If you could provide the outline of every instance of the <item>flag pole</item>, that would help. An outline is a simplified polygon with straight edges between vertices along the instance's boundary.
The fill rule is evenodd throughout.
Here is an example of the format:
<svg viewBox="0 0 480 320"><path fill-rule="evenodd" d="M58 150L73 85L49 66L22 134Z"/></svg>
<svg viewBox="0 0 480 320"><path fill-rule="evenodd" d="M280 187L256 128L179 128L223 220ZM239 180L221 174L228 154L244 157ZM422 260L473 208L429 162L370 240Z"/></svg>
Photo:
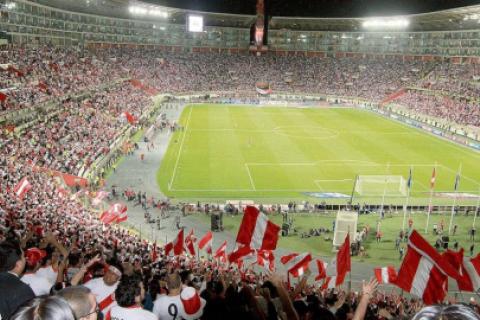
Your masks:
<svg viewBox="0 0 480 320"><path fill-rule="evenodd" d="M384 209L386 193L387 183L387 175L389 171L390 164L389 162L387 163L385 179L384 184L384 188L382 198L381 210L380 215L380 220L385 215L385 211Z"/></svg>
<svg viewBox="0 0 480 320"><path fill-rule="evenodd" d="M359 175L358 177L358 173L355 178L354 184L353 187L351 194L350 201L350 205L353 206L353 200L354 194L356 187Z"/></svg>
<svg viewBox="0 0 480 320"><path fill-rule="evenodd" d="M410 192L413 181L413 168L414 167L410 166L410 170L409 179L407 187L407 193L406 202L404 208L404 213L402 227L402 231L405 232L406 215L408 208L409 200L410 196Z"/></svg>
<svg viewBox="0 0 480 320"><path fill-rule="evenodd" d="M428 228L429 224L430 216L432 209L432 203L434 184L432 186L432 179L430 182L431 185L430 190L430 196L427 215L427 220L425 228L425 234L428 234ZM434 166L435 174L436 175L437 162L436 161ZM435 178L436 180L436 177Z"/></svg>
<svg viewBox="0 0 480 320"><path fill-rule="evenodd" d="M458 192L458 188L460 181L461 172L462 168L462 164L460 163L459 169L455 178L454 195L454 200L451 212L450 222L449 225L448 234L450 235L453 222L453 217L454 217L457 199Z"/></svg>

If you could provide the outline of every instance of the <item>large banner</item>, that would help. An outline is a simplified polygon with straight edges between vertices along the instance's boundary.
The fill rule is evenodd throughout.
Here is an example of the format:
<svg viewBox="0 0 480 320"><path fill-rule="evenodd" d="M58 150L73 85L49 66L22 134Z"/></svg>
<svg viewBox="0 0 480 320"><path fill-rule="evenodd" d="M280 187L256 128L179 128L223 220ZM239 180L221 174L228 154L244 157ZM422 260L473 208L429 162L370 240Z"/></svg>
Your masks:
<svg viewBox="0 0 480 320"><path fill-rule="evenodd" d="M272 89L270 88L270 84L266 82L257 82L256 85L256 89L257 93L258 93L262 95L268 95L272 93Z"/></svg>

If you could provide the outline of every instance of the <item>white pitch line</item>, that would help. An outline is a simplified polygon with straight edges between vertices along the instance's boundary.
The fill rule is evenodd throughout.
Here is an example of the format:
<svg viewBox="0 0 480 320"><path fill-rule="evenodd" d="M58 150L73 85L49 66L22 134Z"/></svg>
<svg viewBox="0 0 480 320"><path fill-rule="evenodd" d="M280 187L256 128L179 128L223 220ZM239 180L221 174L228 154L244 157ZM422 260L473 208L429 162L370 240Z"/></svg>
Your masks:
<svg viewBox="0 0 480 320"><path fill-rule="evenodd" d="M247 171L250 181L253 191L256 191L255 185L250 171L249 167L247 163L245 163L245 167Z"/></svg>
<svg viewBox="0 0 480 320"><path fill-rule="evenodd" d="M460 174L460 177L477 185L480 185L480 183L477 181L462 174ZM438 164L442 167L453 173L457 174L457 171L454 170L444 165L440 164Z"/></svg>
<svg viewBox="0 0 480 320"><path fill-rule="evenodd" d="M318 182L340 182L349 181L353 181L353 179L317 179L313 181Z"/></svg>
<svg viewBox="0 0 480 320"><path fill-rule="evenodd" d="M247 163L244 165L251 166L249 165L256 166L314 166L317 164L313 162L314 163Z"/></svg>
<svg viewBox="0 0 480 320"><path fill-rule="evenodd" d="M185 127L185 132L184 130L182 139L178 153L177 159L175 165L172 175L172 177L169 185L169 189L170 191L172 190L171 187L173 185L176 174L177 169L180 157L182 153L183 146L185 139L186 136L188 132L188 127L192 112L193 108L192 106L190 109L190 110Z"/></svg>

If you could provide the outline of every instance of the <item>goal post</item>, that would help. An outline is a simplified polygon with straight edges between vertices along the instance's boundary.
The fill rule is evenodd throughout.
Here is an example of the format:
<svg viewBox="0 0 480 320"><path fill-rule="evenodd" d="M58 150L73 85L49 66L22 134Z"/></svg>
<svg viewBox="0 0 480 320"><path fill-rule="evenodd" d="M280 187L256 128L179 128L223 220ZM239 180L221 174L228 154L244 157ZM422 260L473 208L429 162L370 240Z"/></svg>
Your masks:
<svg viewBox="0 0 480 320"><path fill-rule="evenodd" d="M350 243L353 243L355 240L357 232L358 213L354 211L350 211L340 210L337 214L335 222L335 227L333 240L333 244L334 248L340 247L344 242L347 232L350 236Z"/></svg>
<svg viewBox="0 0 480 320"><path fill-rule="evenodd" d="M399 175L359 175L355 187L355 192L362 196L377 196L381 195L390 196L406 196L408 191L407 182L403 176Z"/></svg>

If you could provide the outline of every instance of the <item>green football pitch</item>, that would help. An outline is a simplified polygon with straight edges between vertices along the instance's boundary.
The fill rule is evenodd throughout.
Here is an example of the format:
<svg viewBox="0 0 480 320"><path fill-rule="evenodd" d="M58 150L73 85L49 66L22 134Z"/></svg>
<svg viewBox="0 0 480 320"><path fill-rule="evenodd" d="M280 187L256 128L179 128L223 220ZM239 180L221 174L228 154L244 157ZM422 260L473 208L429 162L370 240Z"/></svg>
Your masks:
<svg viewBox="0 0 480 320"><path fill-rule="evenodd" d="M461 196L457 203L477 203L476 198L467 199L463 196L478 194L480 189L480 153L394 121L368 111L350 108L309 108L198 104L185 107L180 119L184 129L174 133L157 175L159 185L163 193L172 198L188 200L236 200L245 199L267 203L286 202L293 200L321 201L318 197L335 197L323 200L332 203L344 203L348 201L357 180L357 187L353 193L354 202L405 203L405 184L411 168L413 179L409 203L426 204L430 198L430 180L434 166L436 170L436 181L433 202L437 204L452 205L456 173L460 170L461 176L458 190ZM398 177L403 177L403 182L397 182Z"/></svg>

